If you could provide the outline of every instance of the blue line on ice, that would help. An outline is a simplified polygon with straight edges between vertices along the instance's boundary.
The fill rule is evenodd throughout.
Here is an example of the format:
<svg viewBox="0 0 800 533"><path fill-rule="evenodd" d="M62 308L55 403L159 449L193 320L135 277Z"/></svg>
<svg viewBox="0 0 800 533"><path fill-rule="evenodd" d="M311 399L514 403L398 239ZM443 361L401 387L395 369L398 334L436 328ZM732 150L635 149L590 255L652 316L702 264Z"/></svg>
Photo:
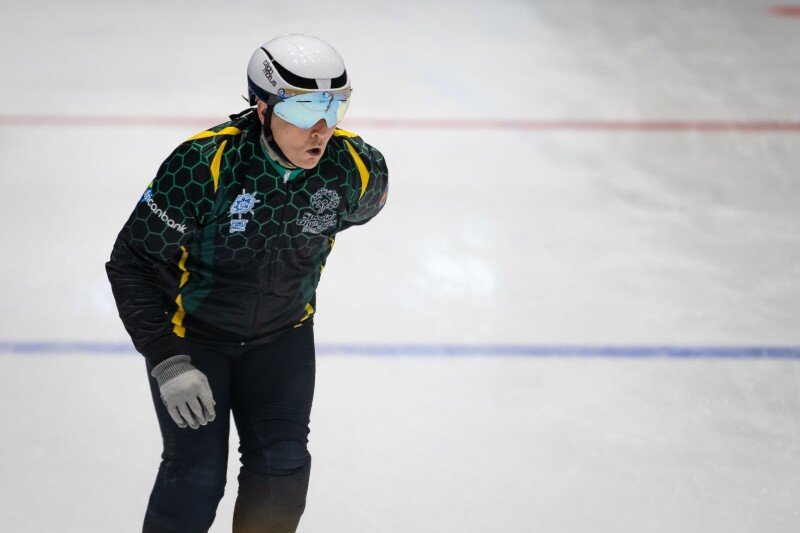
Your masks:
<svg viewBox="0 0 800 533"><path fill-rule="evenodd" d="M745 358L800 359L800 346L701 346L659 345L518 345L504 344L478 345L456 344L347 344L317 343L317 353L321 355L418 356L506 356L529 357L591 357L626 358ZM128 355L136 353L131 344L126 342L25 341L0 341L0 355L17 354L45 354L56 355L79 354L115 354Z"/></svg>

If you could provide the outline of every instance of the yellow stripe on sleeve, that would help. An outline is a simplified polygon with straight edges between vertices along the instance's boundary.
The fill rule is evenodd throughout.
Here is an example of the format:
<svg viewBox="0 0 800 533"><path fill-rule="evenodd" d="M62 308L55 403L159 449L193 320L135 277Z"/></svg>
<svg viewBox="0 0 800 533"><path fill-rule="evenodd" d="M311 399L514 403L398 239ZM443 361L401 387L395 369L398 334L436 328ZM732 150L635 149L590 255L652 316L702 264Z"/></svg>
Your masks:
<svg viewBox="0 0 800 533"><path fill-rule="evenodd" d="M309 304L307 304L305 308L306 313L305 314L301 319L299 322L294 325L294 329L302 326L304 321L306 321L315 311L313 307Z"/></svg>
<svg viewBox="0 0 800 533"><path fill-rule="evenodd" d="M214 192L218 190L219 180L220 165L223 152L227 142L225 139L220 145L215 154L211 163L210 168L214 184Z"/></svg>
<svg viewBox="0 0 800 533"><path fill-rule="evenodd" d="M188 253L183 245L182 247L181 245L182 255L178 265L180 270L182 271L181 279L178 287L183 287L188 280L189 274L185 267L185 263L188 257Z"/></svg>
<svg viewBox="0 0 800 533"><path fill-rule="evenodd" d="M221 135L238 135L241 131L240 129L232 126L228 126L217 132L212 131L208 130L203 131L187 139L189 141L201 139Z"/></svg>
<svg viewBox="0 0 800 533"><path fill-rule="evenodd" d="M173 331L178 337L185 338L185 328L182 324L183 320L185 316L185 311L182 305L182 298L180 294L176 297L176 302L178 305L178 309L173 316L171 322L174 324Z"/></svg>
<svg viewBox="0 0 800 533"><path fill-rule="evenodd" d="M333 136L340 137L346 137L351 138L359 136L356 133L345 130L339 128L335 128L333 134Z"/></svg>
<svg viewBox="0 0 800 533"><path fill-rule="evenodd" d="M349 142L345 139L345 143L350 153L353 158L360 175L361 181L361 191L359 197L360 200L364 195L369 181L369 173L363 161L356 151Z"/></svg>
<svg viewBox="0 0 800 533"><path fill-rule="evenodd" d="M174 325L173 331L177 336L182 338L185 337L185 327L183 326L183 322L185 315L185 311L182 304L182 294L179 293L176 298L175 301L178 307L171 320ZM182 273L179 285L181 289L187 282L189 277L189 273L185 266L186 261L188 257L188 252L184 246L181 246L182 255L179 261L178 266Z"/></svg>

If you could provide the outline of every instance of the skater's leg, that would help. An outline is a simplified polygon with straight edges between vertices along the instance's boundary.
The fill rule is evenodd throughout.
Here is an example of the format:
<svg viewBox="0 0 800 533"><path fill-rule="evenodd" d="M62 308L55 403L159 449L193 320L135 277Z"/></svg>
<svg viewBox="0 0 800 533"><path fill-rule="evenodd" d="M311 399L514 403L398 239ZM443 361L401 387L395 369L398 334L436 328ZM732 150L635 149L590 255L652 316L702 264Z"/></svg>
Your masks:
<svg viewBox="0 0 800 533"><path fill-rule="evenodd" d="M307 450L309 418L314 390L315 364L313 324L307 322L303 327L292 329L267 345L252 348L232 364L232 407L240 438L241 463L238 495L234 511L233 532L238 533L268 532L273 533L290 533L295 531L304 509L309 479L311 457Z"/></svg>
<svg viewBox="0 0 800 533"><path fill-rule="evenodd" d="M151 493L143 527L143 533L206 532L213 522L218 504L223 495L226 480L230 410L230 359L227 354L207 348L193 347L190 352L191 363L206 375L214 397L216 418L205 426L194 429L190 427L179 428L167 412L155 380L149 374L152 369L147 363L148 378L163 440L162 459L153 489Z"/></svg>

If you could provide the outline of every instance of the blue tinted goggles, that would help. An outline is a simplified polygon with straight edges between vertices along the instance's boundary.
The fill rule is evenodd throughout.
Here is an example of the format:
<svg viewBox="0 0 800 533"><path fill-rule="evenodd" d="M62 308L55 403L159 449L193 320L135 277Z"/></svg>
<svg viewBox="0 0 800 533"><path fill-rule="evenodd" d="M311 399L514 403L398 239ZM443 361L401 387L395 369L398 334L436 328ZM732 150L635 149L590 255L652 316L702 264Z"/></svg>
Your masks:
<svg viewBox="0 0 800 533"><path fill-rule="evenodd" d="M280 118L302 129L309 129L320 120L324 120L330 129L342 120L349 106L352 89L327 91L318 91L295 94L289 93L281 89L277 94L278 101L274 106L274 114Z"/></svg>

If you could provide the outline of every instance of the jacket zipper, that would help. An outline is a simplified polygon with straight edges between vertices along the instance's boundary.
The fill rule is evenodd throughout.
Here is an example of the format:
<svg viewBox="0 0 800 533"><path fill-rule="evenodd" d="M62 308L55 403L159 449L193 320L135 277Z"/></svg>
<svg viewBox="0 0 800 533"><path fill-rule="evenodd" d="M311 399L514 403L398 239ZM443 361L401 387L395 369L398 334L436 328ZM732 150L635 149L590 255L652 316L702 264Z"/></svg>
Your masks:
<svg viewBox="0 0 800 533"><path fill-rule="evenodd" d="M289 195L289 191L292 185L288 185L288 180L291 174L291 170L286 170L283 177L283 184L286 186L283 191L284 193L284 200L280 215L276 234L273 238L273 242L270 250L269 259L269 263L267 273L266 287L271 288L272 268L275 259L272 255L275 249L276 242L277 242L282 234L286 207L288 203Z"/></svg>
<svg viewBox="0 0 800 533"><path fill-rule="evenodd" d="M270 248L266 278L263 291L267 292L271 286L271 282L272 266L275 259L272 255L275 248L275 244L281 234L286 207L288 203L290 185L283 189L284 199L276 234L273 238L273 243ZM258 317L262 296L258 296L250 328L250 335L253 336ZM287 185L291 173L288 169L284 174L283 179L283 184ZM241 344L244 345L243 341Z"/></svg>

